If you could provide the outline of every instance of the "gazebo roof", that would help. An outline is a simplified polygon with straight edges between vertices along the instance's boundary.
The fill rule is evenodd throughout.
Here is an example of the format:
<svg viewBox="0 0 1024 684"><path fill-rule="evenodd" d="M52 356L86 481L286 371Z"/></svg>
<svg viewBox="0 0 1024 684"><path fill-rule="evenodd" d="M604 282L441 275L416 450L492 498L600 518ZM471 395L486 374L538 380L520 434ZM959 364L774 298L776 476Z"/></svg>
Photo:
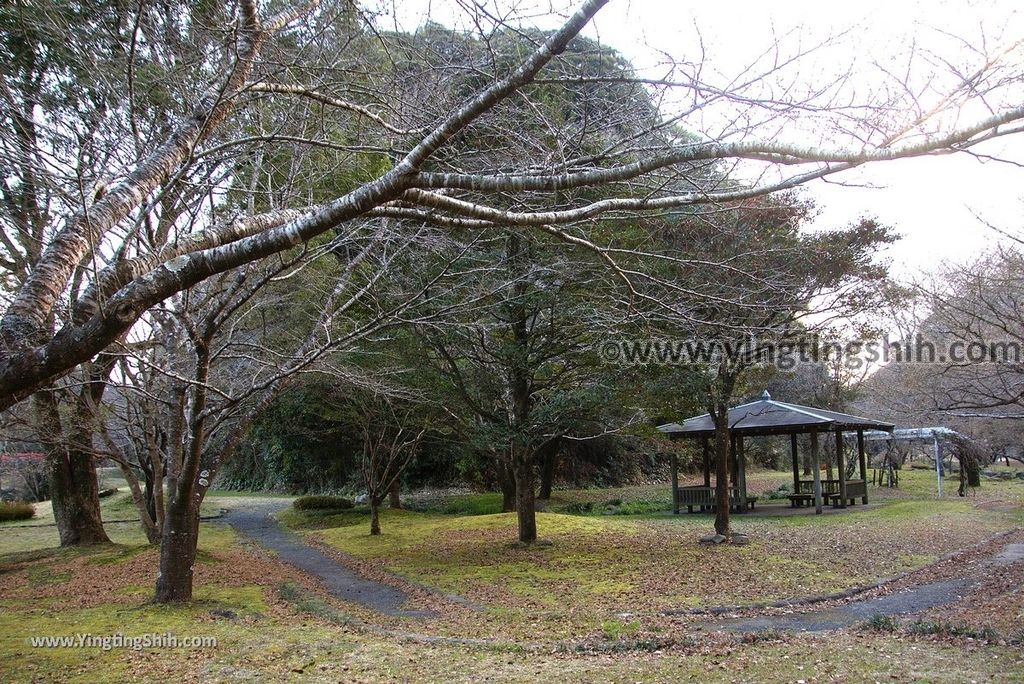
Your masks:
<svg viewBox="0 0 1024 684"><path fill-rule="evenodd" d="M894 428L893 424L839 412L776 401L765 391L760 399L730 409L728 414L730 430L735 433L749 436L805 433L813 431L880 430L890 433ZM714 424L709 413L687 419L681 423L671 423L659 426L658 430L670 436L692 438L714 435Z"/></svg>

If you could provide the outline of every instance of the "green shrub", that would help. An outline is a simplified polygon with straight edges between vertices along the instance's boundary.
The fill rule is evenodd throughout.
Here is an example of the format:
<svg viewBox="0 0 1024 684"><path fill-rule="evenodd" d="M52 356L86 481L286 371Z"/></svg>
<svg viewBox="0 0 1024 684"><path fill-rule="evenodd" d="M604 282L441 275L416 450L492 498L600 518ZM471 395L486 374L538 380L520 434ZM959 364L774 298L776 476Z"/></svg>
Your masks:
<svg viewBox="0 0 1024 684"><path fill-rule="evenodd" d="M403 502L403 507L409 510L420 512L465 515L486 515L502 513L502 495L498 493L482 493L446 496L423 496L407 497Z"/></svg>
<svg viewBox="0 0 1024 684"><path fill-rule="evenodd" d="M637 500L626 501L620 504L614 514L621 515L643 515L662 512L670 509L670 502L658 499L654 500L645 500L641 499Z"/></svg>
<svg viewBox="0 0 1024 684"><path fill-rule="evenodd" d="M15 501L11 502L0 502L0 521L28 520L35 516L35 510L32 504L24 501Z"/></svg>
<svg viewBox="0 0 1024 684"><path fill-rule="evenodd" d="M931 621L918 619L908 625L906 629L910 634L962 637L988 641L996 641L1000 638L998 632L989 626L975 627L965 622L947 622L940 620Z"/></svg>
<svg viewBox="0 0 1024 684"><path fill-rule="evenodd" d="M560 512L567 514L577 515L586 514L592 514L594 511L594 506L593 502L574 502L561 507Z"/></svg>
<svg viewBox="0 0 1024 684"><path fill-rule="evenodd" d="M881 632L894 632L898 626L896 619L889 615L875 614L863 624L863 628L870 631Z"/></svg>
<svg viewBox="0 0 1024 684"><path fill-rule="evenodd" d="M765 496L769 500L777 500L786 499L792 492L791 484L783 483L774 490L767 492Z"/></svg>
<svg viewBox="0 0 1024 684"><path fill-rule="evenodd" d="M661 499L638 499L625 501L619 497L602 503L586 502L575 502L564 505L555 509L557 512L575 515L644 515L666 511L670 506L668 501Z"/></svg>
<svg viewBox="0 0 1024 684"><path fill-rule="evenodd" d="M312 495L310 496L305 496L295 499L292 505L294 509L306 511L309 510L340 510L353 508L354 504L352 500L337 496L319 495Z"/></svg>

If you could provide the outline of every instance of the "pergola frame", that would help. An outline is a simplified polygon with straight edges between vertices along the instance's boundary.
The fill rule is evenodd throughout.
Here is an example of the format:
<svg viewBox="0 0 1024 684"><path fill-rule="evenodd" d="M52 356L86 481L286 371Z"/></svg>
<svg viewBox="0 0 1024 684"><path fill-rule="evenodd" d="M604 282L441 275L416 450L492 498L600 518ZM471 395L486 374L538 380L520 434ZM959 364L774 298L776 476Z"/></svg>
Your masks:
<svg viewBox="0 0 1024 684"><path fill-rule="evenodd" d="M729 462L730 484L730 507L739 512L749 511L754 499L747 494L744 437L790 435L794 493L789 498L794 507L813 502L817 514L822 513L826 499L835 507L843 508L860 498L863 504L868 503L864 430L891 432L895 428L892 424L843 413L776 401L765 391L759 400L738 406L729 411L730 439ZM684 504L691 512L696 505L702 510L714 509L715 499L711 481L712 454L709 440L715 434L714 423L708 413L685 420L682 424L661 425L658 429L673 439L701 439L704 485L680 488L678 484L678 458L674 453L671 458L673 502L673 513L678 514ZM836 447L838 479L822 481L819 437L830 433L834 435ZM847 480L844 453L844 433L856 433L860 479ZM801 480L798 438L800 434L810 434L813 481Z"/></svg>

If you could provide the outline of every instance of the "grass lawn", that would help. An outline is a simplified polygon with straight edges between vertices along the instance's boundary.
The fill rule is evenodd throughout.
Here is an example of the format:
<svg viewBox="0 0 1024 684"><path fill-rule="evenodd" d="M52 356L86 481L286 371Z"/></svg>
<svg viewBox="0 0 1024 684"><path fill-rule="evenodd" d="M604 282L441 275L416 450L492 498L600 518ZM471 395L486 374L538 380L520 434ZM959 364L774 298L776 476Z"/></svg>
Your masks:
<svg viewBox="0 0 1024 684"><path fill-rule="evenodd" d="M493 512L495 497L478 495L423 502L417 511L384 511L382 536L370 538L366 512L280 514L282 522L349 557L368 573L393 572L433 589L460 594L474 605L459 607L435 596L441 611L434 620L380 619L328 597L312 581L268 555L254 552L220 522L202 523L196 598L189 606L165 607L148 604L156 571L156 554L131 524L109 526L115 544L81 550L58 550L53 529L0 524L0 671L3 681L482 681L913 681L1024 681L1024 655L1007 633L1004 645L956 637L850 629L823 635L765 634L755 637L693 631L694 618L659 616L664 609L746 603L832 591L895 574L1024 523L1019 506L1024 484L995 482L967 501L954 496L935 500L931 473L908 471L899 491L871 491L883 504L824 516L735 518L735 527L751 535L750 546L705 548L695 541L711 527L710 517L664 514L667 486L560 492L539 517L540 535L552 544L523 549L514 544L514 516ZM152 632L217 637L217 647L168 649L34 648L28 637L84 634L141 636ZM768 473L752 477L763 492L786 479L787 475ZM486 638L486 643L462 644L445 637ZM347 619L353 614L374 627L353 626ZM1018 620L1024 627L1024 606L1014 606ZM124 504L104 501L105 513ZM409 639L408 633L430 636L435 640Z"/></svg>
<svg viewBox="0 0 1024 684"><path fill-rule="evenodd" d="M377 567L439 590L460 595L501 615L517 637L533 632L541 621L547 633L566 637L599 631L604 623L620 612L639 617L688 608L747 604L836 592L909 571L1024 522L1019 510L985 510L960 497L918 499L887 493L881 505L822 516L734 517L734 529L751 535L751 545L710 548L696 542L712 528L711 516L650 513L639 515L579 515L551 512L538 514L539 535L551 544L522 548L515 544L515 514L458 515L404 510L382 512L382 536L369 537L366 513L357 511L328 515L286 511L279 516L284 523L337 550ZM549 509L590 500L628 500L629 493L603 491L561 492ZM658 498L646 487L630 492L638 500ZM467 507L486 510L477 495L471 495ZM668 489L662 486L660 501L668 501Z"/></svg>
<svg viewBox="0 0 1024 684"><path fill-rule="evenodd" d="M49 502L35 503L36 514L33 519L0 523L0 554L4 553L34 550L59 546L59 536L55 526L52 508ZM137 519L137 512L126 488L115 494L101 499L101 511L106 531L112 542L124 545L140 545L146 543L146 537ZM215 500L207 499L200 508L203 516L216 515L221 507Z"/></svg>

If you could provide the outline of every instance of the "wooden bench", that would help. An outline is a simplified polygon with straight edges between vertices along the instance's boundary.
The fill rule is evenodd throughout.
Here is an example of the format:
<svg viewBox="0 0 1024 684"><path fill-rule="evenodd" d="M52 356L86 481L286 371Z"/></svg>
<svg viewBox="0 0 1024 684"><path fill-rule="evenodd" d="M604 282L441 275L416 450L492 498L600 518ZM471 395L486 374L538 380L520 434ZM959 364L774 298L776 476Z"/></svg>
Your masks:
<svg viewBox="0 0 1024 684"><path fill-rule="evenodd" d="M798 494L792 494L788 495L792 507L800 507L805 503L810 504L814 503L815 498L814 494L808 494L800 493Z"/></svg>
<svg viewBox="0 0 1024 684"><path fill-rule="evenodd" d="M695 506L699 506L700 511L715 510L716 506L715 500L716 494L714 487L702 486L678 486L676 496L676 506L686 506L688 512L692 513ZM736 488L731 488L729 499L730 509L742 513L742 504ZM749 495L746 502L748 511L753 509L758 497Z"/></svg>
<svg viewBox="0 0 1024 684"><path fill-rule="evenodd" d="M822 503L838 508L842 503L842 498L839 491L839 480L821 480ZM788 495L793 507L799 507L806 503L810 506L814 501L813 480L800 480L799 489L796 493ZM854 506L857 498L866 498L867 493L864 480L848 480L846 484L847 503Z"/></svg>

